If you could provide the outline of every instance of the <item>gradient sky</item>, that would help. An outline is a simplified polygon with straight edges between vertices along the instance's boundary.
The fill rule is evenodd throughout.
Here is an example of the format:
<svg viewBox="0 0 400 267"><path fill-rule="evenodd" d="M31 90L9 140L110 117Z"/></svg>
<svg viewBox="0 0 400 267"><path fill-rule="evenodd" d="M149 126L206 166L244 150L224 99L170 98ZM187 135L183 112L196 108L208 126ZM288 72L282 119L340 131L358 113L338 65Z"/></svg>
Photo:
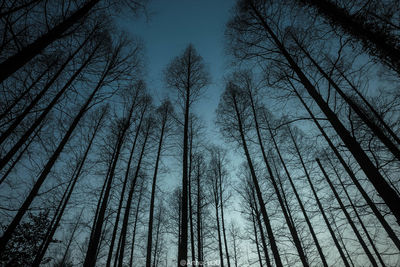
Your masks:
<svg viewBox="0 0 400 267"><path fill-rule="evenodd" d="M163 82L163 71L169 62L175 57L181 54L188 44L192 43L203 58L211 74L211 83L206 89L203 96L198 102L193 111L204 120L209 129L213 129L214 113L219 101L219 97L223 90L223 76L228 63L224 48L224 36L225 26L230 17L230 11L236 0L150 0L148 6L149 18L129 19L123 18L121 24L124 30L131 34L140 38L144 41L146 57L148 87L156 100L165 96L167 90Z"/></svg>

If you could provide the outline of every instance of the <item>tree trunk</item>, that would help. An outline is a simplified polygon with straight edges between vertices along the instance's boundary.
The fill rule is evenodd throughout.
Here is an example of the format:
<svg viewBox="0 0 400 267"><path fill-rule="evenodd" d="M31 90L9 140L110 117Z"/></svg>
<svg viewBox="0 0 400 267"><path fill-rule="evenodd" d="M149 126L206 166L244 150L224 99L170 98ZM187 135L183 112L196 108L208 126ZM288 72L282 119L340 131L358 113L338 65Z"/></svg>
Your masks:
<svg viewBox="0 0 400 267"><path fill-rule="evenodd" d="M128 161L125 173L123 185L121 193L121 195L118 207L111 240L110 245L106 266L109 267L111 264L112 257L113 253L114 245L118 228L119 221L124 197L127 183L128 182L129 174L131 169L131 165L136 145L137 140L140 132L141 126L145 112L148 105L144 106L142 111L140 117L139 123L136 130L134 141L133 141ZM135 105L136 99L134 103L132 103L132 107ZM133 108L132 111L133 113Z"/></svg>
<svg viewBox="0 0 400 267"><path fill-rule="evenodd" d="M253 215L255 218L257 222L258 227L260 232L261 243L263 248L265 259L267 266L268 267L272 267L270 258L268 253L267 244L265 238L264 232L260 217L260 213L258 209L258 204L256 199L255 196L254 188L253 187L251 196L254 204L254 207L253 207L255 215Z"/></svg>
<svg viewBox="0 0 400 267"><path fill-rule="evenodd" d="M151 261L152 241L153 223L154 207L156 188L157 176L158 172L159 160L160 160L163 141L166 122L167 122L167 118L168 114L165 114L165 117L163 117L161 128L160 136L157 153L154 171L152 186L150 205L149 216L148 230L147 239L147 246L146 263L146 267L151 267Z"/></svg>
<svg viewBox="0 0 400 267"><path fill-rule="evenodd" d="M267 158L262 140L258 122L254 101L251 91L249 89L249 97L251 105L257 136L259 146L262 153L263 159L266 166L273 186L276 194L278 198L279 203L282 210L288 227L293 238L294 243L300 258L303 266L309 266L307 260L306 256L302 247L295 225L291 223L288 212L286 208L281 195L275 179L270 165ZM273 139L273 135L269 125L268 120L266 120L270 134Z"/></svg>
<svg viewBox="0 0 400 267"><path fill-rule="evenodd" d="M11 125L1 134L0 139L0 145L4 142L15 129L31 111L35 106L42 98L61 75L62 75L64 71L67 66L81 50L87 43L91 39L92 33L85 40L65 61L60 67L57 71L52 77L46 84L42 90L38 93L24 110L16 117ZM75 73L75 74L70 77L71 83L75 79L74 77L79 74L82 70L88 63L93 56L96 51L98 47L96 47L88 58ZM2 163L1 168L5 165L3 165L4 158L0 162Z"/></svg>
<svg viewBox="0 0 400 267"><path fill-rule="evenodd" d="M351 227L362 247L364 251L368 257L371 263L374 267L378 267L378 265L375 260L367 246L361 236L352 219L350 215L347 211L343 203L340 198L340 197L335 188L332 182L328 176L319 159L317 158L316 160L322 172L332 191L335 197L347 219Z"/></svg>
<svg viewBox="0 0 400 267"><path fill-rule="evenodd" d="M327 226L331 236L340 255L346 267L350 267L349 262L348 262L338 241L332 228L323 208L321 203L315 190L308 172L300 152L295 141L293 140L295 147L296 152L298 156L309 184L313 194L316 201L321 214Z"/></svg>
<svg viewBox="0 0 400 267"><path fill-rule="evenodd" d="M182 174L182 210L181 221L180 225L181 229L181 236L179 241L178 252L178 262L177 266L180 267L187 262L187 256L188 220L188 132L189 116L190 94L190 89L191 61L191 53L187 53L189 54L187 67L188 69L187 85L186 92L184 119L183 147Z"/></svg>
<svg viewBox="0 0 400 267"><path fill-rule="evenodd" d="M267 229L268 236L270 240L271 249L273 253L276 265L276 266L281 267L283 266L276 243L275 239L265 206L262 196L261 190L256 175L247 145L245 138L242 124L242 120L238 110L236 97L233 92L233 98L235 111L239 128L242 144L243 149L249 166L252 178L255 188L258 201L260 206L263 219Z"/></svg>
<svg viewBox="0 0 400 267"><path fill-rule="evenodd" d="M132 266L133 260L133 256L135 245L136 234L137 226L138 219L140 206L143 195L144 186L144 182L143 180L139 191L139 196L135 212L135 220L132 235L132 241L130 255L130 266ZM118 254L118 252L116 256L120 255ZM116 264L115 265L116 267Z"/></svg>
<svg viewBox="0 0 400 267"><path fill-rule="evenodd" d="M216 178L214 186L214 193L213 191L215 206L215 210L217 226L218 240L218 245L220 260L220 266L223 267L224 265L222 242L220 227L219 214L219 204L218 187L218 183Z"/></svg>
<svg viewBox="0 0 400 267"><path fill-rule="evenodd" d="M252 219L254 234L255 240L255 244L257 249L257 253L259 261L260 267L263 267L263 262L261 256L260 250L259 247L258 236L257 229L255 221L255 217L253 211L252 212ZM267 266L270 267L272 266L268 265L268 262L267 261Z"/></svg>
<svg viewBox="0 0 400 267"><path fill-rule="evenodd" d="M376 247L374 242L369 234L369 233L356 208L349 194L348 193L346 188L336 169L330 159L327 157L335 173L348 200L359 222L359 223L363 230L365 234L379 261L383 267L387 267L383 260L379 252Z"/></svg>
<svg viewBox="0 0 400 267"><path fill-rule="evenodd" d="M100 0L90 0L72 14L67 18L31 43L23 48L18 52L14 55L8 58L0 64L0 83L1 83L18 70L36 56L40 54L45 48L56 40L62 37L65 32L76 23L85 17L89 12Z"/></svg>
<svg viewBox="0 0 400 267"><path fill-rule="evenodd" d="M106 110L103 110L103 112L96 123L94 130L90 139L87 147L82 158L76 167L78 167L72 178L70 183L65 191L66 195L64 200L64 197L60 200L61 208L55 215L56 220L48 230L48 234L42 245L40 252L36 256L32 266L38 267L43 259L48 247L53 239L53 237L58 227L67 205L72 194L75 186L81 174L88 155L98 131L104 118L106 114Z"/></svg>
<svg viewBox="0 0 400 267"><path fill-rule="evenodd" d="M221 205L220 204L221 214L221 223L223 236L225 248L226 257L227 261L228 267L230 267L230 260L229 256L227 240L226 235L224 217L224 208L223 210L224 203L222 191L222 175L221 171L222 165L221 167L221 162L218 162L218 172L219 190L219 194Z"/></svg>
<svg viewBox="0 0 400 267"><path fill-rule="evenodd" d="M118 267L122 267L123 265L124 254L126 237L129 218L132 201L134 191L138 176L140 171L141 165L145 150L147 142L150 132L151 123L148 120L146 127L146 129L144 135L144 139L142 147L138 161L134 177L131 183L130 189L126 203L125 213L124 214L123 223L120 235L121 235L121 246L119 254Z"/></svg>

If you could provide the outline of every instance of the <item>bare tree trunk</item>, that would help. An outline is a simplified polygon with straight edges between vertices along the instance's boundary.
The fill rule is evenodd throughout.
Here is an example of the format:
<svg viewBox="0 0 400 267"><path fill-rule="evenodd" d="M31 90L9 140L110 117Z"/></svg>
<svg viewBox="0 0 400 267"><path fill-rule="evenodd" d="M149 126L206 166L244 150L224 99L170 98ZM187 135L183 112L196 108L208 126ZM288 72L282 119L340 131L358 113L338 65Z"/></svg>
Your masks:
<svg viewBox="0 0 400 267"><path fill-rule="evenodd" d="M132 201L134 191L138 176L139 176L140 169L146 146L152 124L150 121L147 121L146 129L144 135L144 140L142 146L135 173L134 177L131 183L130 189L126 203L125 213L124 214L123 223L120 235L121 235L121 246L120 250L119 255L117 255L119 258L118 263L118 267L122 267L123 265L125 246L126 237L129 218Z"/></svg>
<svg viewBox="0 0 400 267"><path fill-rule="evenodd" d="M372 239L366 227L353 202L350 197L346 188L336 169L330 159L326 156L330 163L335 173L348 200L358 220L360 225L365 233L367 238L377 257L380 263L383 267L387 267L383 260L380 254L375 245L375 243Z"/></svg>
<svg viewBox="0 0 400 267"><path fill-rule="evenodd" d="M300 80L304 87L320 108L324 113L336 132L357 161L369 180L374 186L379 195L384 201L398 221L400 223L400 206L396 203L400 203L400 199L398 195L379 172L360 145L350 134L340 121L337 116L330 108L306 76L268 25L252 2L250 0L250 6L255 13L263 27L273 40L277 48L278 48Z"/></svg>
<svg viewBox="0 0 400 267"><path fill-rule="evenodd" d="M214 188L213 192L215 205L215 210L217 226L218 240L218 245L220 260L220 266L224 266L223 250L222 246L222 242L220 226L219 213L219 201L220 203L218 192L218 182L216 178L215 181Z"/></svg>
<svg viewBox="0 0 400 267"><path fill-rule="evenodd" d="M340 255L346 267L350 267L349 262L348 262L338 241L332 228L323 208L321 203L315 190L308 172L296 142L293 140L294 146L295 144L295 149L300 161L302 166L308 182L313 193L314 197L316 201L321 214L327 226L331 236Z"/></svg>
<svg viewBox="0 0 400 267"><path fill-rule="evenodd" d="M84 18L89 12L100 0L90 0L68 17L60 23L55 26L46 33L39 37L35 41L21 49L19 52L8 58L0 64L0 83L1 83L27 63L36 56L42 52L45 48L56 40L62 37L65 32L75 24Z"/></svg>
<svg viewBox="0 0 400 267"><path fill-rule="evenodd" d="M193 120L191 117L190 122L189 145L189 158L188 179L188 185L189 215L190 230L191 250L192 262L195 262L196 257L195 256L194 235L193 215L192 194L192 186L191 188L192 182L192 178L193 158L193 152L192 154L193 146L193 140L194 136L193 129Z"/></svg>
<svg viewBox="0 0 400 267"><path fill-rule="evenodd" d="M261 257L260 248L259 250L258 234L256 225L255 221L255 217L253 211L252 212L252 219L254 234L255 240L255 244L257 249L257 253L259 261L260 267L263 267L263 262ZM268 265L268 262L267 261L267 266L270 267L272 266Z"/></svg>
<svg viewBox="0 0 400 267"><path fill-rule="evenodd" d="M61 266L64 266L66 262L70 247L71 247L72 242L75 235L75 233L78 228L81 221L80 222L84 209L82 209L80 214L75 223L74 227L72 231L69 239L67 245L60 263Z"/></svg>
<svg viewBox="0 0 400 267"><path fill-rule="evenodd" d="M131 165L136 145L137 140L140 133L143 118L147 108L147 103L143 108L140 116L139 123L136 130L134 141L133 141L128 161L126 169L125 174L122 190L118 208L111 240L110 245L106 266L109 267L111 263L113 253L114 245L118 228L119 221L124 197L127 183L128 182L129 174L131 169ZM132 108L135 104L136 103L132 103Z"/></svg>
<svg viewBox="0 0 400 267"><path fill-rule="evenodd" d="M58 59L55 59L55 60L51 62L43 72L37 77L36 78L27 89L22 92L17 98L13 100L13 102L9 105L5 109L0 115L0 121L8 114L9 114L16 105L32 90L35 86L51 69L57 63ZM69 62L68 59L67 62Z"/></svg>
<svg viewBox="0 0 400 267"><path fill-rule="evenodd" d="M162 148L165 129L168 117L169 110L167 109L169 108L167 105L166 110L162 111L165 112L162 116L161 128L159 140L157 153L154 171L152 186L150 205L149 216L148 228L147 241L146 267L150 267L151 265L152 238L153 227L154 205L155 200L156 186L158 170L159 162L161 155Z"/></svg>
<svg viewBox="0 0 400 267"><path fill-rule="evenodd" d="M228 267L230 267L230 260L229 256L227 240L226 235L224 217L224 208L223 210L224 203L222 191L222 175L221 171L222 165L221 167L221 162L218 162L218 171L219 191L221 206L220 204L221 214L221 222L223 237L225 246L225 250L227 261Z"/></svg>
<svg viewBox="0 0 400 267"><path fill-rule="evenodd" d="M135 212L135 218L134 225L132 233L132 241L130 255L130 266L132 266L133 260L133 256L135 245L136 234L137 226L139 215L139 211L141 202L143 195L144 185L144 181L142 181L141 186L139 192L139 196ZM117 252L116 257L121 254L118 254Z"/></svg>
<svg viewBox="0 0 400 267"><path fill-rule="evenodd" d="M309 218L307 214L303 203L299 195L295 186L292 178L284 162L279 149L275 142L274 138L273 141L277 152L285 171L291 185L291 187L295 195L301 209L306 222L312 237L315 245L316 245L318 252L324 266L328 267L328 265L326 259L316 235L316 234ZM291 130L290 127L288 127L291 138L293 142L295 144L295 140Z"/></svg>
<svg viewBox="0 0 400 267"><path fill-rule="evenodd" d="M252 192L251 196L253 200L254 205L253 209L255 214L253 215L255 218L257 222L258 228L260 232L261 243L263 248L265 259L267 266L268 267L272 267L270 257L269 257L267 244L265 238L264 232L260 217L260 213L258 209L258 204L256 199L255 196L254 188L252 188Z"/></svg>
<svg viewBox="0 0 400 267"><path fill-rule="evenodd" d="M361 99L364 103L372 112L375 116L376 119L378 119L379 123L383 126L392 138L396 141L399 146L400 144L400 139L397 135L391 128L384 120L383 118L378 112L369 102L357 88L348 78L336 65L335 67L336 69L345 80Z"/></svg>
<svg viewBox="0 0 400 267"><path fill-rule="evenodd" d="M188 75L187 80L186 97L185 101L184 122L183 147L182 174L182 210L180 228L181 226L181 235L178 248L178 262L177 266L180 267L182 263L187 261L188 223L188 160L188 139L189 115L190 95L190 91L191 59L191 53L189 53L187 66L188 70L187 75Z"/></svg>
<svg viewBox="0 0 400 267"><path fill-rule="evenodd" d="M196 168L197 170L196 174L197 182L197 220L196 218L197 224L197 247L198 251L197 253L198 257L198 261L201 262L203 261L202 250L203 245L202 240L202 234L201 236L202 230L201 232L202 226L202 196L201 191L200 176L200 158L198 157L196 158L197 162Z"/></svg>
<svg viewBox="0 0 400 267"><path fill-rule="evenodd" d="M232 92L233 94L232 96L239 129L241 139L241 143L249 166L252 178L255 188L257 197L261 210L264 222L266 226L269 239L270 239L271 249L273 253L276 265L279 267L283 266L276 243L275 239L265 206L262 196L261 190L258 182L257 178L249 152L247 146L246 139L245 139L241 116L238 109L237 104L236 96L234 92Z"/></svg>
<svg viewBox="0 0 400 267"><path fill-rule="evenodd" d="M262 153L264 162L266 166L273 186L276 194L278 198L279 203L285 218L285 220L292 236L294 243L300 258L303 266L309 266L307 260L306 256L302 247L295 225L291 223L288 212L283 201L282 197L276 182L270 165L267 158L262 140L258 122L254 101L251 89L248 92L252 110L254 123L255 123L255 127L259 146ZM266 119L271 137L273 139L273 135L269 125L268 119Z"/></svg>
<svg viewBox="0 0 400 267"><path fill-rule="evenodd" d="M336 199L339 204L349 223L358 240L362 247L364 251L367 255L371 263L374 267L378 267L378 265L367 246L361 236L352 219L350 215L347 211L343 203L340 198L340 197L331 181L321 163L319 159L317 158L316 160L322 172L332 191L335 196Z"/></svg>

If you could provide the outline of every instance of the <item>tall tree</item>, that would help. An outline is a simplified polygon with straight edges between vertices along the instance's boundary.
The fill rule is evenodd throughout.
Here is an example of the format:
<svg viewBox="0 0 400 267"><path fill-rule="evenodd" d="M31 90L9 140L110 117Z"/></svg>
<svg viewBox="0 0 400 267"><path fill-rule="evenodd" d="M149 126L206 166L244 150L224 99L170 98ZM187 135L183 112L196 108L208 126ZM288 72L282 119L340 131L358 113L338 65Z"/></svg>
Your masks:
<svg viewBox="0 0 400 267"><path fill-rule="evenodd" d="M156 119L158 121L157 125L160 124L160 130L159 137L158 146L155 164L152 184L150 205L149 214L148 230L147 239L146 266L149 267L151 266L151 254L152 250L153 230L154 203L155 201L156 187L158 171L159 163L163 146L163 143L166 133L170 127L168 127L168 122L172 112L173 112L171 103L166 99L160 106L157 111L158 115Z"/></svg>
<svg viewBox="0 0 400 267"><path fill-rule="evenodd" d="M220 102L217 111L218 117L217 122L221 127L222 134L229 138L233 138L243 149L251 173L252 181L255 187L256 194L260 207L264 223L266 227L271 246L271 249L277 266L283 266L269 218L265 206L261 190L254 167L253 161L250 154L245 136L245 131L244 129L248 127L248 122L245 124L246 115L249 113L247 103L244 95L240 93L240 92L232 82L229 82Z"/></svg>
<svg viewBox="0 0 400 267"><path fill-rule="evenodd" d="M202 90L209 82L209 75L205 67L202 57L198 54L194 47L190 44L181 55L173 59L171 63L167 67L165 73L165 79L167 86L176 90L178 96L178 100L184 114L183 125L184 126L183 133L182 174L182 211L180 227L181 233L178 250L178 267L181 262L185 264L187 260L188 224L188 154L188 138L189 126L190 108L193 103L199 96Z"/></svg>

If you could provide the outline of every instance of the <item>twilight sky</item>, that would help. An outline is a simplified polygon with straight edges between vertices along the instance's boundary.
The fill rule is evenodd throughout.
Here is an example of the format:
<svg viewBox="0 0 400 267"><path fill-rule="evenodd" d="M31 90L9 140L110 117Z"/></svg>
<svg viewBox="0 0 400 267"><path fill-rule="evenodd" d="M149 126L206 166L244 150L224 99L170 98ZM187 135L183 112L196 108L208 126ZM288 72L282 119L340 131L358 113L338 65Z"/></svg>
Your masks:
<svg viewBox="0 0 400 267"><path fill-rule="evenodd" d="M211 84L207 87L203 96L194 108L194 112L204 120L209 129L213 129L212 124L215 117L214 112L219 100L219 97L223 89L223 84L222 79L228 62L224 49L224 35L225 25L229 19L231 10L236 0L150 0L148 6L149 16L147 20L143 18L128 20L123 18L122 26L124 30L137 36L143 40L145 46L148 76L146 80L148 81L149 88L156 100L163 97L167 90L163 82L163 71L168 63L176 56L180 55L188 44L192 43L203 58L211 74Z"/></svg>

